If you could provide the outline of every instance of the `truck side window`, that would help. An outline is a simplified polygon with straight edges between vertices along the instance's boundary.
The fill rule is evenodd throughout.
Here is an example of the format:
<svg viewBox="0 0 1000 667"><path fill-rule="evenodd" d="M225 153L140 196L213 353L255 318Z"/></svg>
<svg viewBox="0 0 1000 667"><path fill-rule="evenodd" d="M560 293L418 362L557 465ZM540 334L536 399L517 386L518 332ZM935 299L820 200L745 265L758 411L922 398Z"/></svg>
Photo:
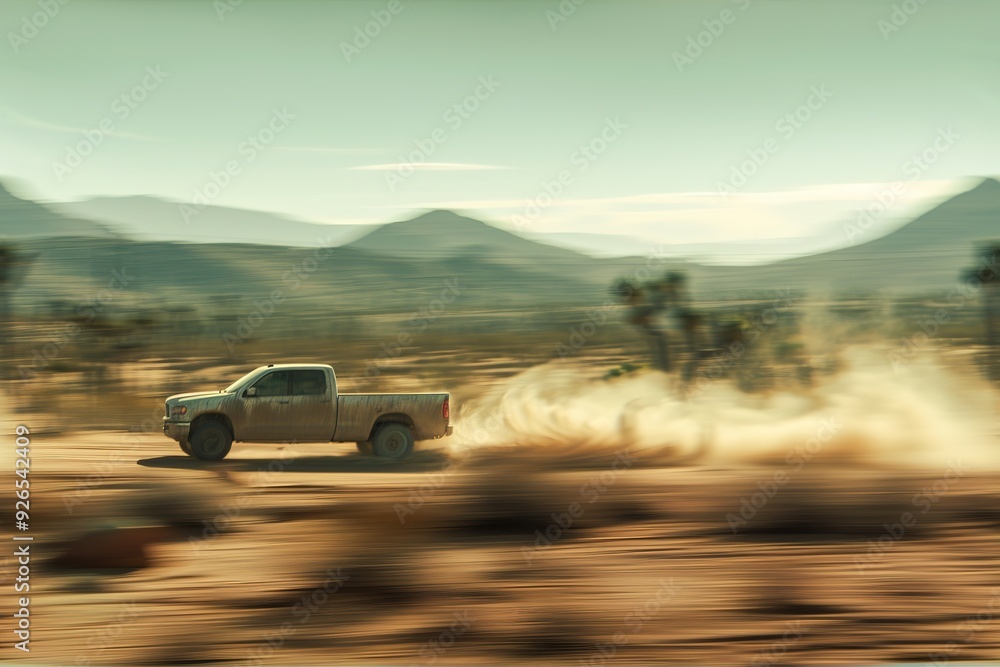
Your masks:
<svg viewBox="0 0 1000 667"><path fill-rule="evenodd" d="M292 372L292 391L293 395L322 395L326 393L326 372L319 370L300 370Z"/></svg>
<svg viewBox="0 0 1000 667"><path fill-rule="evenodd" d="M289 395L289 371L275 371L259 379L253 386L257 388L257 397L281 396L285 396Z"/></svg>

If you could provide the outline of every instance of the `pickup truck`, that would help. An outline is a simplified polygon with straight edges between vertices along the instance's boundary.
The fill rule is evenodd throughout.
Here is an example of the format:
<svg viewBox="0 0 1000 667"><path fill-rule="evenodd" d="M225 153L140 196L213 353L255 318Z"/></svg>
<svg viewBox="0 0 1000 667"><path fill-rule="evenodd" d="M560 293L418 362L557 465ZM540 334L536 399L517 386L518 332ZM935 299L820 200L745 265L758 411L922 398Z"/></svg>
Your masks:
<svg viewBox="0 0 1000 667"><path fill-rule="evenodd" d="M185 454L206 461L217 461L225 458L234 442L356 442L360 453L400 460L411 455L415 441L440 438L451 434L450 415L450 395L445 393L389 394L338 394L336 376L331 366L318 364L272 364L257 368L220 391L178 394L166 398L163 433L177 441Z"/></svg>

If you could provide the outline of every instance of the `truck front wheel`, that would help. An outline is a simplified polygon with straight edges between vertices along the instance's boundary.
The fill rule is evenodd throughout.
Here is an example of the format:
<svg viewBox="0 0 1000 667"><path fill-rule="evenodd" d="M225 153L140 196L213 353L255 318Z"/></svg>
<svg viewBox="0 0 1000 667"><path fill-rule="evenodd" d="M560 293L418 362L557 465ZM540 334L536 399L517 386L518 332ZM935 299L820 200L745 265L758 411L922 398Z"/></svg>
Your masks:
<svg viewBox="0 0 1000 667"><path fill-rule="evenodd" d="M414 438L412 430L406 425L395 423L389 423L381 426L377 431L371 441L374 454L379 457L397 460L405 459L412 453L414 445Z"/></svg>
<svg viewBox="0 0 1000 667"><path fill-rule="evenodd" d="M232 443L232 438L226 427L216 421L207 421L198 426L190 440L190 445L193 455L197 458L204 461L220 461L229 453Z"/></svg>
<svg viewBox="0 0 1000 667"><path fill-rule="evenodd" d="M358 452L363 455L370 456L373 454L373 449L371 441L357 441L356 444Z"/></svg>
<svg viewBox="0 0 1000 667"><path fill-rule="evenodd" d="M190 456L194 455L189 442L185 440L181 440L179 443L180 448L186 455Z"/></svg>

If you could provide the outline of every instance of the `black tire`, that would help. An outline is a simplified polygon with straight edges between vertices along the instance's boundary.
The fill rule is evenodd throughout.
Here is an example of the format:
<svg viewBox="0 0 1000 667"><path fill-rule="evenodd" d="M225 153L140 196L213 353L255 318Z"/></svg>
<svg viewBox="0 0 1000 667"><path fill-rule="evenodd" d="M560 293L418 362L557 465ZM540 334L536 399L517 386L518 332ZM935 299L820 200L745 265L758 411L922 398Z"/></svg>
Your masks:
<svg viewBox="0 0 1000 667"><path fill-rule="evenodd" d="M371 441L374 454L379 457L395 460L402 460L408 458L413 451L414 443L414 436L412 431L408 426L396 423L389 423L381 426L377 431Z"/></svg>
<svg viewBox="0 0 1000 667"><path fill-rule="evenodd" d="M179 442L180 448L186 455L190 456L194 456L193 451L189 442L185 440Z"/></svg>
<svg viewBox="0 0 1000 667"><path fill-rule="evenodd" d="M229 453L232 443L232 437L226 427L217 421L207 421L198 426L190 441L193 456L204 461L220 461Z"/></svg>
<svg viewBox="0 0 1000 667"><path fill-rule="evenodd" d="M358 441L356 444L358 452L363 455L369 456L373 455L373 447L371 441Z"/></svg>

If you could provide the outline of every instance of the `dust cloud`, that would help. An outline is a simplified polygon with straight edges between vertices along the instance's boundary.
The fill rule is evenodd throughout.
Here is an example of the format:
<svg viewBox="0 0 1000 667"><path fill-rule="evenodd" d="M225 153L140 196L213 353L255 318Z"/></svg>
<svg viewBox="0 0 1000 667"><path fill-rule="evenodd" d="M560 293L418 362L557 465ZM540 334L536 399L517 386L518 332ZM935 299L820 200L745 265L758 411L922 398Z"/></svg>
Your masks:
<svg viewBox="0 0 1000 667"><path fill-rule="evenodd" d="M994 470L1000 468L997 410L1000 396L991 385L938 359L930 350L906 364L891 366L885 348L860 346L841 350L838 372L817 376L810 385L760 393L743 393L730 380L696 380L685 389L672 376L647 369L611 379L601 378L603 369L558 361L536 366L516 375L459 411L452 451L478 452L504 447L526 455L548 452L553 464L619 450L638 450L648 465L680 464L710 466L758 465L791 460L882 467L942 467L959 460L966 469Z"/></svg>

